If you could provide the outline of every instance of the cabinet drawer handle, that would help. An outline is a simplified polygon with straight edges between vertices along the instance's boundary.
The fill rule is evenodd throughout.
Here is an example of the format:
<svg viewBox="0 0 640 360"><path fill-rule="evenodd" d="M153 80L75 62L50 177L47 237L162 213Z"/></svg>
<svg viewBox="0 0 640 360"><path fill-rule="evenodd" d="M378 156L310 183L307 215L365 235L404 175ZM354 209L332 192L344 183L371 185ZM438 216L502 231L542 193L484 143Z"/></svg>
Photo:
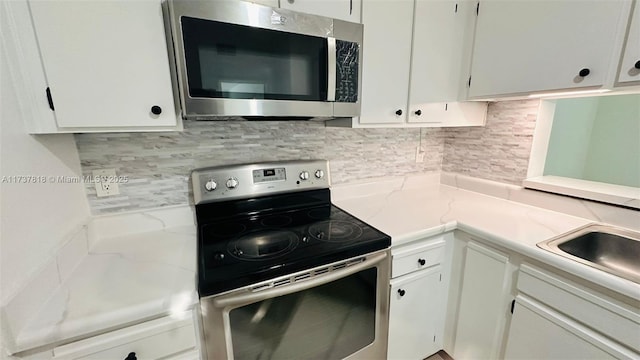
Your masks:
<svg viewBox="0 0 640 360"><path fill-rule="evenodd" d="M639 60L634 64L634 68L636 69L639 69L640 71L640 60Z"/></svg>
<svg viewBox="0 0 640 360"><path fill-rule="evenodd" d="M124 360L137 360L137 358L135 352L130 352Z"/></svg>
<svg viewBox="0 0 640 360"><path fill-rule="evenodd" d="M590 73L590 69L586 68L584 68L579 71L579 76L581 77L585 77L589 75Z"/></svg>
<svg viewBox="0 0 640 360"><path fill-rule="evenodd" d="M401 116L403 113L404 112L400 109L395 112L395 113L397 116Z"/></svg>
<svg viewBox="0 0 640 360"><path fill-rule="evenodd" d="M426 264L426 260L424 259L418 259L418 263L422 266L424 266Z"/></svg>
<svg viewBox="0 0 640 360"><path fill-rule="evenodd" d="M160 106L155 105L151 107L151 113L155 115L160 115L162 112L162 110Z"/></svg>
<svg viewBox="0 0 640 360"><path fill-rule="evenodd" d="M417 110L416 112L415 110L415 115L420 116L421 116L422 112L421 110Z"/></svg>
<svg viewBox="0 0 640 360"><path fill-rule="evenodd" d="M402 289L400 289L399 288L398 293L401 297L405 295L406 291Z"/></svg>

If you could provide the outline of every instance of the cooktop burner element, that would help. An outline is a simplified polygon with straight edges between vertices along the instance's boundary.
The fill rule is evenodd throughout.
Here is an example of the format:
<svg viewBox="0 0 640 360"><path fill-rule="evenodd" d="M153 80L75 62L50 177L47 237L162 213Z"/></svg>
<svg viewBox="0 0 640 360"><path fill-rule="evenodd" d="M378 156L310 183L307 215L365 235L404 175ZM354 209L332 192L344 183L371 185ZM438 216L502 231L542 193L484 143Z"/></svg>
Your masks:
<svg viewBox="0 0 640 360"><path fill-rule="evenodd" d="M283 255L295 249L298 242L298 236L294 233L290 231L280 230L266 230L255 233L244 235L236 240L230 241L228 245L228 252L239 259L254 260L260 260L269 259Z"/></svg>
<svg viewBox="0 0 640 360"><path fill-rule="evenodd" d="M192 174L198 231L198 289L201 297L217 294L287 274L385 249L390 246L390 237L331 204L327 161L300 161L256 164L202 169L195 170Z"/></svg>
<svg viewBox="0 0 640 360"><path fill-rule="evenodd" d="M333 242L348 241L353 241L358 239L363 233L361 228L356 224L344 221L336 220L327 220L312 224L309 227L309 234L316 239L323 241Z"/></svg>

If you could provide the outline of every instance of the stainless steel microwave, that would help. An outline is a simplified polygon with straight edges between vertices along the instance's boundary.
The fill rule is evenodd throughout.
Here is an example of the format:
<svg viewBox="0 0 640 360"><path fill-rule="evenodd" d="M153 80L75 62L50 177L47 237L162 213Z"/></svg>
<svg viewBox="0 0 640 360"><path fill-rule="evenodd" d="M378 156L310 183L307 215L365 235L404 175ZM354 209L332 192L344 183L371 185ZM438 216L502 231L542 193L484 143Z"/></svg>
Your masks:
<svg viewBox="0 0 640 360"><path fill-rule="evenodd" d="M177 72L177 83L183 117L187 119L224 119L228 117L304 119L319 119L360 116L361 72L363 25L235 0L167 0L167 13Z"/></svg>

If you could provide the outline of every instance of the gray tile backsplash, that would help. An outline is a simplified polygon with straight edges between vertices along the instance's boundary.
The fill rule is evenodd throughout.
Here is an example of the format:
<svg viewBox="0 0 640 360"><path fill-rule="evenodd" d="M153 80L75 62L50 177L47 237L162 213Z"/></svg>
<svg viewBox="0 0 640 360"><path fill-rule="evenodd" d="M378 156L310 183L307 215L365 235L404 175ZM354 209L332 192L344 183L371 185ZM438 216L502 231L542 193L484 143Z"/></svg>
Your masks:
<svg viewBox="0 0 640 360"><path fill-rule="evenodd" d="M88 200L93 213L100 214L191 203L189 174L192 169L200 167L263 161L301 159L326 159L330 161L332 180L335 185L353 180L443 170L518 185L525 179L539 100L526 100L490 103L486 126L448 129L429 128L393 129L357 129L325 127L323 122L287 121L260 122L244 121L184 121L184 132L80 134L75 135L84 176L91 175L94 169L115 168L118 176L127 176L130 181L119 185L120 196L97 198L94 184L86 184ZM420 142L426 151L425 162L415 163L415 150Z"/></svg>
<svg viewBox="0 0 640 360"><path fill-rule="evenodd" d="M445 147L442 171L459 173L474 177L502 182L511 184L520 185L526 176L534 131L540 99L529 100L509 101L491 103L489 107L486 126L482 127L450 129L445 129Z"/></svg>
<svg viewBox="0 0 640 360"><path fill-rule="evenodd" d="M184 121L184 132L154 133L123 133L79 134L75 135L84 176L91 175L94 169L115 168L118 175L128 177L130 181L119 185L120 195L98 199L93 184L86 184L87 195L93 214L101 214L174 205L188 204L191 200L189 174L192 169L199 167L262 161L323 158L330 161L332 180L334 184L370 177L389 176L440 170L444 152L444 131L440 129L365 129L325 128L324 122L286 121L261 122L243 121ZM415 163L415 150L421 139L427 154L423 163Z"/></svg>

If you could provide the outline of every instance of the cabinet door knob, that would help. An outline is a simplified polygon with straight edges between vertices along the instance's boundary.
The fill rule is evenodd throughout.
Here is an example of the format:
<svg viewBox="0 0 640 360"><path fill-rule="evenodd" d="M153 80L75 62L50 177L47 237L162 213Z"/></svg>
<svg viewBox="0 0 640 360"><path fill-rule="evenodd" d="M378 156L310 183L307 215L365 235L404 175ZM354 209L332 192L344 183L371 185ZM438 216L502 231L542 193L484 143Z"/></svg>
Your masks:
<svg viewBox="0 0 640 360"><path fill-rule="evenodd" d="M130 352L124 360L137 360L137 358L135 352Z"/></svg>
<svg viewBox="0 0 640 360"><path fill-rule="evenodd" d="M398 293L401 297L405 295L406 291L402 289L400 289L399 288Z"/></svg>
<svg viewBox="0 0 640 360"><path fill-rule="evenodd" d="M151 113L155 115L160 115L162 112L162 110L160 106L155 105L151 107Z"/></svg>
<svg viewBox="0 0 640 360"><path fill-rule="evenodd" d="M395 113L397 116L401 116L403 113L404 112L400 109L395 112Z"/></svg>
<svg viewBox="0 0 640 360"><path fill-rule="evenodd" d="M424 259L418 259L418 263L422 266L424 266L426 264L426 260Z"/></svg>
<svg viewBox="0 0 640 360"><path fill-rule="evenodd" d="M416 114L414 115L421 116L422 112L421 110L418 110L414 112Z"/></svg>
<svg viewBox="0 0 640 360"><path fill-rule="evenodd" d="M585 77L589 75L590 74L590 70L588 68L584 68L579 71L579 76L581 77Z"/></svg>
<svg viewBox="0 0 640 360"><path fill-rule="evenodd" d="M640 69L640 60L639 60L634 64L634 68L636 69Z"/></svg>

